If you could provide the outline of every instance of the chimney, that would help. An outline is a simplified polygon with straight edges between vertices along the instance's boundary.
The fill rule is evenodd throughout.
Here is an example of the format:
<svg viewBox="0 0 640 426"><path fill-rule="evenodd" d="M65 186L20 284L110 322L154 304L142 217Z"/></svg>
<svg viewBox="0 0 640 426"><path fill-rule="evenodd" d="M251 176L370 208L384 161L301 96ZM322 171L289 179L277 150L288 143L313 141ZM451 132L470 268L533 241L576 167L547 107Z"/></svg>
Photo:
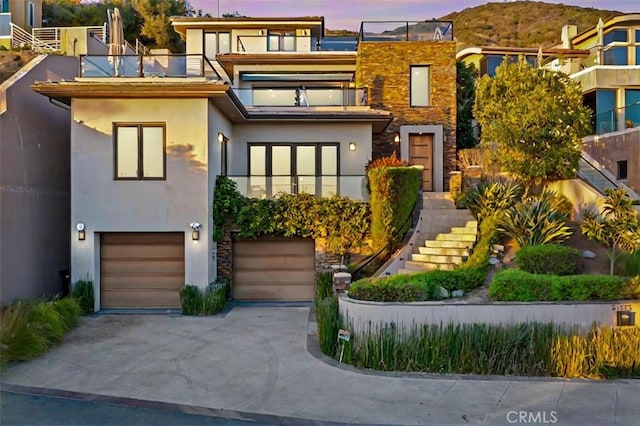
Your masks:
<svg viewBox="0 0 640 426"><path fill-rule="evenodd" d="M562 48L569 49L573 47L571 42L573 38L577 35L577 25L565 25L562 29L561 39L562 41Z"/></svg>

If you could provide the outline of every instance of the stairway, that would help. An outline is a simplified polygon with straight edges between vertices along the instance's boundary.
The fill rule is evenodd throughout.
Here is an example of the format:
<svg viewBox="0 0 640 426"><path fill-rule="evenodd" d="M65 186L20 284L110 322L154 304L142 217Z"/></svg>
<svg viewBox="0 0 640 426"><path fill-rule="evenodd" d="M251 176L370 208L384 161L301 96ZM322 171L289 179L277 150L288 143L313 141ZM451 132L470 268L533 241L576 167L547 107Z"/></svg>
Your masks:
<svg viewBox="0 0 640 426"><path fill-rule="evenodd" d="M583 158L580 158L578 175L584 180L590 184L601 193L604 194L604 189L615 189L619 186L609 178L600 170Z"/></svg>
<svg viewBox="0 0 640 426"><path fill-rule="evenodd" d="M430 193L424 195L423 206L423 219L418 230L421 236L421 244L413 249L409 260L404 260L404 266L398 270L399 274L439 269L444 270L451 270L458 264L462 263L464 257L468 256L468 250L475 244L477 232L477 221L468 210L456 209L454 203L443 194L436 194Z"/></svg>

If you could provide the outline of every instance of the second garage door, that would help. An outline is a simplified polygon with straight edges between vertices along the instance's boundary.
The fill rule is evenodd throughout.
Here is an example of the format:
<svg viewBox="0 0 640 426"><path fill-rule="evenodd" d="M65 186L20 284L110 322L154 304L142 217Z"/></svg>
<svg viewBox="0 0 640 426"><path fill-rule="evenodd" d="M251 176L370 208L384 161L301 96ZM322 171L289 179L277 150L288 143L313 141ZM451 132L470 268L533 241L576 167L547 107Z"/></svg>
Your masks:
<svg viewBox="0 0 640 426"><path fill-rule="evenodd" d="M315 284L315 244L313 239L303 238L263 237L256 240L235 240L233 244L233 298L240 300L259 300L308 301L313 300Z"/></svg>
<svg viewBox="0 0 640 426"><path fill-rule="evenodd" d="M100 264L101 271L100 288L101 308L180 308L179 290L185 285L184 270L184 233L102 233L101 237Z"/></svg>

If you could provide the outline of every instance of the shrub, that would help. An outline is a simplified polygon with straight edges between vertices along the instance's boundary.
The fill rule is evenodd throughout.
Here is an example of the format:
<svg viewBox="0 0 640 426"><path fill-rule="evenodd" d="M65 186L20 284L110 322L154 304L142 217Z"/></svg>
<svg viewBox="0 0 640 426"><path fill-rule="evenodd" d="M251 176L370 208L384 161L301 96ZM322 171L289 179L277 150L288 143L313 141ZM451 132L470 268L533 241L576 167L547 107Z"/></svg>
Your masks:
<svg viewBox="0 0 640 426"><path fill-rule="evenodd" d="M210 284L204 292L198 286L190 285L185 285L180 291L181 309L183 315L214 315L223 310L229 297L231 284L227 281L218 281L218 282Z"/></svg>
<svg viewBox="0 0 640 426"><path fill-rule="evenodd" d="M623 253L621 257L622 259L623 269L624 275L629 276L635 276L640 275L640 249L632 253Z"/></svg>
<svg viewBox="0 0 640 426"><path fill-rule="evenodd" d="M530 246L551 243L560 243L566 240L573 232L566 224L569 214L561 212L561 200L557 198L556 193L545 189L539 197L530 197L511 207L505 212L498 228L501 233L514 239L520 247Z"/></svg>
<svg viewBox="0 0 640 426"><path fill-rule="evenodd" d="M388 156L370 160L366 167L367 171L375 168L386 167L405 167L409 165L408 161L398 158L396 152L394 152Z"/></svg>
<svg viewBox="0 0 640 426"><path fill-rule="evenodd" d="M73 298L77 300L83 315L86 314L93 313L95 309L95 305L94 290L93 280L87 277L87 278L78 281L72 285L71 294Z"/></svg>
<svg viewBox="0 0 640 426"><path fill-rule="evenodd" d="M324 271L322 272L318 272L316 275L315 300L317 301L322 300L329 297L332 297L333 293L333 279L331 271Z"/></svg>
<svg viewBox="0 0 640 426"><path fill-rule="evenodd" d="M478 185L461 194L456 200L457 207L469 209L476 218L482 219L506 210L520 200L524 191L523 187L516 183L500 178L483 178Z"/></svg>
<svg viewBox="0 0 640 426"><path fill-rule="evenodd" d="M316 315L318 331L318 338L320 347L323 353L331 357L335 356L337 347L337 336L340 326L338 300L334 297L328 297L320 300L316 300Z"/></svg>
<svg viewBox="0 0 640 426"><path fill-rule="evenodd" d="M198 286L190 285L185 285L180 291L181 310L183 315L196 315L200 313L203 302L203 297L202 292Z"/></svg>
<svg viewBox="0 0 640 426"><path fill-rule="evenodd" d="M573 275L578 273L581 259L581 253L579 250L566 246L555 244L544 244L524 247L516 252L516 265L522 270L535 274L564 275Z"/></svg>
<svg viewBox="0 0 640 426"><path fill-rule="evenodd" d="M347 361L359 367L390 371L405 371L468 374L606 378L613 377L637 377L640 373L640 328L617 329L606 327L586 331L550 324L528 323L508 326L483 324L433 325L415 326L407 330L397 328L392 325L379 327L375 330L352 337L353 345Z"/></svg>
<svg viewBox="0 0 640 426"><path fill-rule="evenodd" d="M498 272L489 286L489 294L491 298L503 301L563 301L608 300L614 300L632 298L638 289L636 284L621 277L605 275L573 275L563 276L534 274L516 269L509 269Z"/></svg>
<svg viewBox="0 0 640 426"><path fill-rule="evenodd" d="M479 267L486 268L489 264L488 262L489 258L493 252L493 245L497 243L499 238L499 234L497 228L500 219L498 214L494 214L486 217L480 222L478 240L466 262L465 262L459 267L462 269Z"/></svg>
<svg viewBox="0 0 640 426"><path fill-rule="evenodd" d="M53 303L53 307L58 313L60 317L64 323L67 330L72 328L77 325L79 320L79 316L83 314L82 308L80 306L77 300L71 297L66 297L66 298L55 300Z"/></svg>

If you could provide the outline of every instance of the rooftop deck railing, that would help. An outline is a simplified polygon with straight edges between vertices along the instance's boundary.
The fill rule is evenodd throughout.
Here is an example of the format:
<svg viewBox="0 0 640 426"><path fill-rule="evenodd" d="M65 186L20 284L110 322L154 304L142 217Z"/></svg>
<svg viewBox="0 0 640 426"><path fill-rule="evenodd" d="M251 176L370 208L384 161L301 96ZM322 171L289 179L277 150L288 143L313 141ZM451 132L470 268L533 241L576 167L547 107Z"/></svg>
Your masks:
<svg viewBox="0 0 640 426"><path fill-rule="evenodd" d="M330 36L318 38L319 37L289 35L291 36L247 35L237 36L236 43L236 51L240 53L293 52L326 51L345 51L356 52L358 40L356 36Z"/></svg>
<svg viewBox="0 0 640 426"><path fill-rule="evenodd" d="M187 77L205 77L217 80L221 79L212 64L204 55L192 54L173 54L169 55L80 55L80 77Z"/></svg>
<svg viewBox="0 0 640 426"><path fill-rule="evenodd" d="M258 87L260 88L233 89L234 92L245 106L267 107L305 107L338 106L342 107L351 106L368 106L368 93L366 88L344 88L314 87L308 88L301 86L297 88L286 88L280 87L270 88Z"/></svg>
<svg viewBox="0 0 640 426"><path fill-rule="evenodd" d="M433 21L365 21L361 23L358 39L360 41L435 41L442 40L453 41L453 21Z"/></svg>

